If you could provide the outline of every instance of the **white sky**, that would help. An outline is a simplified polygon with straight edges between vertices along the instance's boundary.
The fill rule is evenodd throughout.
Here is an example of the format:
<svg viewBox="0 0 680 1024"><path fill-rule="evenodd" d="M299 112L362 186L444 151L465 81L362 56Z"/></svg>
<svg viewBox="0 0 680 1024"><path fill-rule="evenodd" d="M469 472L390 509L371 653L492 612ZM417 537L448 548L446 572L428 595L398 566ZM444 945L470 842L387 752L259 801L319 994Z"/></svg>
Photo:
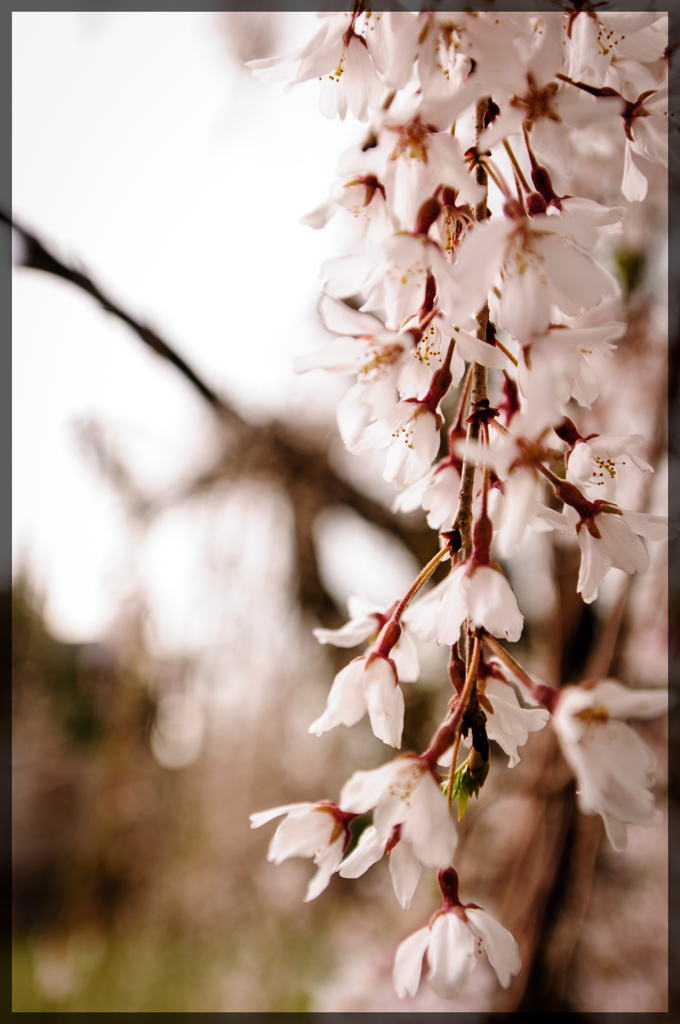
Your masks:
<svg viewBox="0 0 680 1024"><path fill-rule="evenodd" d="M298 379L290 370L292 355L310 348L325 335L316 313L321 260L344 250L338 225L315 233L297 219L326 198L340 154L366 130L356 122L327 121L318 111L317 82L307 83L284 95L282 83L259 83L229 60L211 13L82 13L14 13L13 203L15 215L64 255L82 258L95 280L131 312L152 325L246 416L304 409L307 417L327 418L346 383L319 371ZM155 493L211 457L211 413L175 369L144 349L138 338L73 287L35 271L14 271L14 566L26 561L47 597L46 612L51 627L66 640L97 640L112 621L132 569L128 530L119 502L78 447L74 424L92 416L105 424L145 492ZM317 29L312 14L284 14L284 52L299 46ZM162 559L147 559L150 589L162 592L174 574ZM174 630L182 605L168 615Z"/></svg>

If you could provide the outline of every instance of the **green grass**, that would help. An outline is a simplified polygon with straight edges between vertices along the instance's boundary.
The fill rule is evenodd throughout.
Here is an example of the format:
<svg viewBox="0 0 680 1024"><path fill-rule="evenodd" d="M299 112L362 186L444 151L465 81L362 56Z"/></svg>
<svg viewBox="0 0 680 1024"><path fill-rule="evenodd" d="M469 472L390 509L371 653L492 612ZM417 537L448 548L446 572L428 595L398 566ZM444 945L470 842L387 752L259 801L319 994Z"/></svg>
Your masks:
<svg viewBox="0 0 680 1024"><path fill-rule="evenodd" d="M322 936L283 931L263 939L252 933L221 941L146 933L92 941L84 939L45 953L47 946L31 936L17 939L13 946L13 1012L218 1012L223 1011L308 1012L314 983L328 974L331 959Z"/></svg>

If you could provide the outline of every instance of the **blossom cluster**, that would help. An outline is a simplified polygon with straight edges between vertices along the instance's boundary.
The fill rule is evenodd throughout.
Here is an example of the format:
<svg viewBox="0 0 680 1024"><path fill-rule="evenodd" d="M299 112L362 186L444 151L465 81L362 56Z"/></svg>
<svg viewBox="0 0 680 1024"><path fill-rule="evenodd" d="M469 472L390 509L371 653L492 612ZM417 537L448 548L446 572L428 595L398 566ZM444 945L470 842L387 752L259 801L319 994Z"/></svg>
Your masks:
<svg viewBox="0 0 680 1024"><path fill-rule="evenodd" d="M645 199L650 164L667 162L667 15L651 13L510 13L372 12L359 2L350 13L322 14L320 31L293 55L250 62L258 79L321 80L321 112L329 117L351 114L368 125L363 141L344 154L330 198L303 220L318 229L338 214L356 220L362 240L358 251L325 262L319 312L334 340L295 361L298 373L319 368L357 377L338 405L338 429L350 453L386 451L383 477L396 485L395 511L425 510L429 526L439 533L439 550L400 601L385 609L353 597L348 621L340 630L315 629L319 643L368 648L335 676L324 713L309 727L318 736L340 725L351 727L367 715L376 738L399 750L404 726L403 684L416 683L420 674L415 639L449 646L450 709L425 752L405 752L378 768L353 774L336 802L293 804L252 815L253 828L286 814L270 845L270 860L311 855L318 866L305 899L318 897L335 873L354 879L387 855L397 901L408 908L423 868L438 869L444 907L397 949L393 979L398 996L415 995L426 956L431 986L446 999L464 984L482 947L504 988L521 969L518 944L486 910L458 901L454 800L461 818L470 795L478 794L489 770L489 740L497 742L515 766L530 735L550 724L577 779L580 809L601 816L615 850L626 846L626 824L655 825L659 819L651 791L653 756L625 720L657 716L668 706L665 690L633 690L612 679L599 679L555 689L530 676L504 646L521 638L525 618L499 561L521 552L532 529L574 536L582 552L577 591L591 603L610 569L644 573L651 561L645 541L665 540L667 520L618 505L620 479L654 470L643 458L644 436L581 432L578 417L597 400L601 375L626 330L617 278L602 262L608 238L620 230L633 204ZM587 139L605 139L612 173L596 196L571 195ZM444 580L420 593L442 563L451 564ZM459 408L447 423L443 402L455 392ZM358 834L354 822L370 812L373 822Z"/></svg>

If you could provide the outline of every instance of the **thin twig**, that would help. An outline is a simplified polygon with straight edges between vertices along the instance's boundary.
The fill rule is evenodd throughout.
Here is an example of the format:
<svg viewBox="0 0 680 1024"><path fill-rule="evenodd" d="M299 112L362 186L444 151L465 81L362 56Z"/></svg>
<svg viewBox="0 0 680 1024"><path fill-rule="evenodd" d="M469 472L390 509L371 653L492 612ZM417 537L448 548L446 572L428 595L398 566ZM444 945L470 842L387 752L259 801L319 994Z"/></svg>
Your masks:
<svg viewBox="0 0 680 1024"><path fill-rule="evenodd" d="M26 248L21 265L27 268L39 270L67 280L89 294L108 312L117 317L135 331L142 341L158 355L172 363L193 385L223 420L231 421L233 425L244 422L239 417L174 349L159 337L156 332L130 315L102 291L87 275L63 262L40 241L37 236L0 209L0 220L8 224L23 237Z"/></svg>

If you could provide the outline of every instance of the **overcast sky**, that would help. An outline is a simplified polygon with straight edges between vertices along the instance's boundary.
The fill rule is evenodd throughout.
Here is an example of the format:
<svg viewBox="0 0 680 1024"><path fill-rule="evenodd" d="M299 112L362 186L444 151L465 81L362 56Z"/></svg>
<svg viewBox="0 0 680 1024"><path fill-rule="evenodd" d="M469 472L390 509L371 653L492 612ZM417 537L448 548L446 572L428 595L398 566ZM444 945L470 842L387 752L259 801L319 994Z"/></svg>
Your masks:
<svg viewBox="0 0 680 1024"><path fill-rule="evenodd" d="M346 383L319 371L301 378L291 374L291 357L318 344L325 335L316 314L321 260L342 250L341 229L333 223L321 233L299 225L299 218L327 197L340 153L362 137L363 125L321 117L315 81L283 94L283 84L257 82L231 58L215 13L14 13L13 162L15 216L65 256L81 260L97 282L133 314L147 321L246 415L291 414L325 418ZM93 640L105 633L125 589L127 532L120 504L77 445L77 423L94 417L105 426L146 491L163 488L212 455L210 412L178 372L146 350L126 327L101 311L84 293L48 275L18 269L14 277L14 565L27 564L47 598L46 613L52 628L66 640ZM317 29L313 14L267 15L278 20L283 51L297 48ZM155 558L153 589L164 592L163 558Z"/></svg>

